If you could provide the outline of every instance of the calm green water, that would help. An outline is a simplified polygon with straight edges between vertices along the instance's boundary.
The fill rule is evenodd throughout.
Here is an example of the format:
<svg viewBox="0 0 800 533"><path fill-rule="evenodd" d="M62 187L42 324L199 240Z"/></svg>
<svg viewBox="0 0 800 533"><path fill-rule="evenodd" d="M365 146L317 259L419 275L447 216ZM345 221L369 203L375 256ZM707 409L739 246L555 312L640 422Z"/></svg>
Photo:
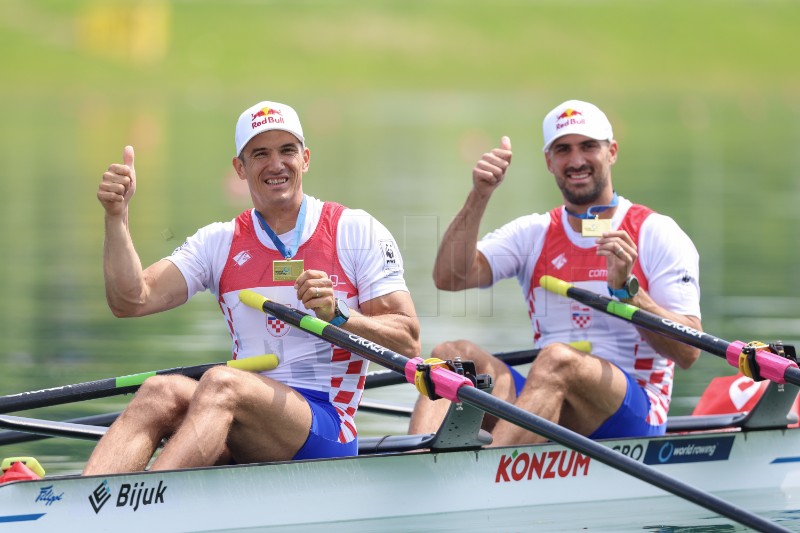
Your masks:
<svg viewBox="0 0 800 533"><path fill-rule="evenodd" d="M621 147L613 178L618 193L676 218L700 249L704 329L727 340L799 341L800 279L797 245L800 151L796 28L800 11L793 2L737 2L721 11L718 2L667 3L595 2L384 2L365 8L355 2L295 2L290 5L246 2L66 2L9 0L0 4L0 42L4 49L0 105L0 395L228 358L230 340L213 298L202 294L184 307L162 315L132 320L113 319L105 304L101 271L102 210L94 195L102 173L128 143L135 145L138 189L131 211L132 232L144 264L168 255L188 235L207 222L231 219L248 206L248 197L232 174L233 127L240 110L263 98L291 103L302 117L313 161L304 186L308 194L370 211L395 233L405 259L407 280L420 315L424 351L445 340L466 337L497 351L528 347L532 336L519 289L512 280L490 290L453 294L436 291L429 276L440 236L467 194L473 162L508 134L515 149L513 166L484 219L486 231L520 215L547 210L561 201L539 151L541 117L558 102L574 97L593 100L608 112ZM53 438L39 443L3 447L0 456L36 455L50 473L79 471L93 444ZM678 371L672 414L688 414L711 377L734 372L722 360L707 354L689 371ZM18 414L59 419L121 410L127 397L77 403ZM405 419L361 414L358 421L362 434L405 433ZM368 392L370 399L412 404L416 393L408 385Z"/></svg>

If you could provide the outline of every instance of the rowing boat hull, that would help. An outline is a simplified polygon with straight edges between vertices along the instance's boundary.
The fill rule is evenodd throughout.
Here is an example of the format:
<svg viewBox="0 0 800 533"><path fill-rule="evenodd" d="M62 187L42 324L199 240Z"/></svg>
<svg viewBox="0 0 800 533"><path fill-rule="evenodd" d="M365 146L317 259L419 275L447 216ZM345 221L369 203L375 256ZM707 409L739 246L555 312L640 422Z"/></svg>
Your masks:
<svg viewBox="0 0 800 533"><path fill-rule="evenodd" d="M0 530L12 526L14 531L141 531L155 526L164 531L302 530L341 531L444 530L577 530L607 523L609 530L638 529L648 525L684 523L693 516L704 524L728 524L732 522L563 446L549 444L434 453L422 452L344 458L89 477L55 477L37 481L13 482L0 486ZM700 433L647 439L606 440L600 442L673 477L764 515L790 517L800 506L800 429Z"/></svg>

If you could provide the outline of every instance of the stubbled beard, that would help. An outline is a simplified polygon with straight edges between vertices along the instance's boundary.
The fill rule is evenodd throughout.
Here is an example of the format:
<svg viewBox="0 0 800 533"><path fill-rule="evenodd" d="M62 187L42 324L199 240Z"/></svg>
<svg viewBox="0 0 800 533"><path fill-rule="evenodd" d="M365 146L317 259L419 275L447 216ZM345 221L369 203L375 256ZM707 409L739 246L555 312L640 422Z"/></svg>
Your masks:
<svg viewBox="0 0 800 533"><path fill-rule="evenodd" d="M591 205L595 203L601 195L606 186L608 181L607 177L603 177L593 182L593 186L589 190L583 189L579 191L570 190L566 185L567 179L558 182L558 185L566 202L575 205Z"/></svg>

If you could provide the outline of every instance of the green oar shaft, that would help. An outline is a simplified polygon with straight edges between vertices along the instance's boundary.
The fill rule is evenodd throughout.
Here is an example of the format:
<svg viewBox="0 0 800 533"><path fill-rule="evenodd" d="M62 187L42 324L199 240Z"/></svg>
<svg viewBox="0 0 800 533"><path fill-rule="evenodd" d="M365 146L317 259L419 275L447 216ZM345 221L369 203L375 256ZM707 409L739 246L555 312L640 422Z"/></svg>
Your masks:
<svg viewBox="0 0 800 533"><path fill-rule="evenodd" d="M787 533L789 531L772 522L729 503L707 492L698 489L585 437L497 398L486 392L470 386L459 386L456 399L584 454L603 463L728 518L759 531ZM249 306L260 310L318 337L405 375L407 365L421 358L410 359L374 342L334 326L300 311L272 301L253 291L243 290L239 295L241 301ZM440 382L448 386L461 377L446 369L437 366L437 371L431 373L437 393ZM446 374L456 375L454 379L439 380Z"/></svg>
<svg viewBox="0 0 800 533"><path fill-rule="evenodd" d="M225 365L248 370L268 370L276 367L278 361L275 355L269 354L245 359L152 371L113 378L108 378L87 382L34 391L24 392L0 397L0 413L7 413L24 410L57 405L124 394L137 390L146 379L155 375L178 374L197 379L214 366Z"/></svg>

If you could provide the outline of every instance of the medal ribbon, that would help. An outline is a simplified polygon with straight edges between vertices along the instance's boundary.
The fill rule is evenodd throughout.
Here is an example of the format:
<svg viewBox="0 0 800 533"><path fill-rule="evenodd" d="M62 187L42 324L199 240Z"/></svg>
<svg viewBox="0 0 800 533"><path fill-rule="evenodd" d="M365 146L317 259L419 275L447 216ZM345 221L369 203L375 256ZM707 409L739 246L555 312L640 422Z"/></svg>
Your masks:
<svg viewBox="0 0 800 533"><path fill-rule="evenodd" d="M606 210L617 206L619 202L618 194L614 192L610 205L597 206L593 206L588 209L586 213L573 213L565 208L568 215L581 219L587 219L598 218L600 213Z"/></svg>
<svg viewBox="0 0 800 533"><path fill-rule="evenodd" d="M295 234L294 244L294 248L287 248L275 232L268 225L257 209L255 211L256 216L262 228L270 238L278 251L288 261L299 248L304 226L306 209L306 197L304 194L294 229Z"/></svg>

